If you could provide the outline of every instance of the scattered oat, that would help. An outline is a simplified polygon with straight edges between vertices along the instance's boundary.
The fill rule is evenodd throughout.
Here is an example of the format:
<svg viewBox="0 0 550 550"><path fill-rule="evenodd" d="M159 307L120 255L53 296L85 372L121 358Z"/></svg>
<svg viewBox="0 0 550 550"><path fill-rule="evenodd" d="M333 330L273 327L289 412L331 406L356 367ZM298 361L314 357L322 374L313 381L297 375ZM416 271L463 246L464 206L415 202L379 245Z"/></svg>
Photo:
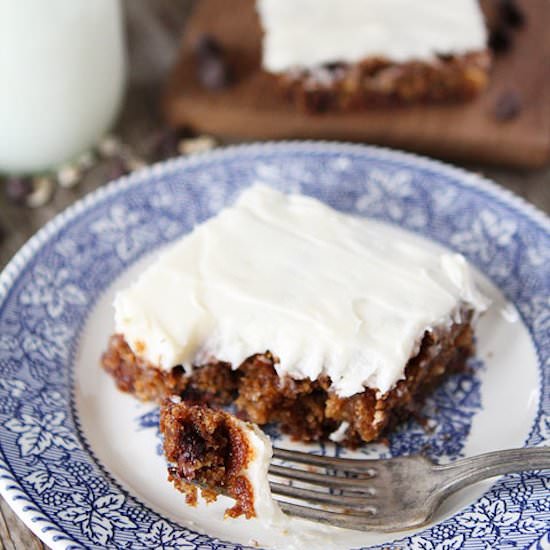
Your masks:
<svg viewBox="0 0 550 550"><path fill-rule="evenodd" d="M79 168L84 171L90 170L96 162L96 158L95 154L91 151L87 151L82 154L77 158L76 162Z"/></svg>
<svg viewBox="0 0 550 550"><path fill-rule="evenodd" d="M120 141L115 136L111 135L107 135L98 144L97 148L100 154L105 157L112 157L119 153L122 149L122 145Z"/></svg>
<svg viewBox="0 0 550 550"><path fill-rule="evenodd" d="M190 138L181 140L178 144L178 150L180 154L190 154L204 152L208 151L216 147L216 143L215 139L209 136L204 135L194 138Z"/></svg>
<svg viewBox="0 0 550 550"><path fill-rule="evenodd" d="M49 202L54 194L55 184L52 178L48 177L39 177L32 180L33 189L27 197L24 204L31 208L37 208L43 206Z"/></svg>
<svg viewBox="0 0 550 550"><path fill-rule="evenodd" d="M78 184L80 180L82 175L80 169L75 165L65 165L58 170L57 175L57 180L60 186L67 188L71 188Z"/></svg>
<svg viewBox="0 0 550 550"><path fill-rule="evenodd" d="M124 155L123 161L129 171L132 172L143 168L148 165L144 160L134 155Z"/></svg>

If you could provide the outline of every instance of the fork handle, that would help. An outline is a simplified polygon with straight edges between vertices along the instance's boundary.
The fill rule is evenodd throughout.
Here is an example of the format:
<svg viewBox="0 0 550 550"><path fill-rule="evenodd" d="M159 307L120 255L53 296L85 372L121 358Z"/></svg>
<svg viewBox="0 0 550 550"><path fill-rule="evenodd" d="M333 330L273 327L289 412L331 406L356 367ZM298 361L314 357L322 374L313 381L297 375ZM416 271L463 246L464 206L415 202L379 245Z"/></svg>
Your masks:
<svg viewBox="0 0 550 550"><path fill-rule="evenodd" d="M441 476L440 488L447 494L457 491L472 484L495 476L530 470L546 469L550 468L550 447L540 447L538 448L531 448L513 449L491 452L458 460L448 465L438 465L434 467L434 471Z"/></svg>

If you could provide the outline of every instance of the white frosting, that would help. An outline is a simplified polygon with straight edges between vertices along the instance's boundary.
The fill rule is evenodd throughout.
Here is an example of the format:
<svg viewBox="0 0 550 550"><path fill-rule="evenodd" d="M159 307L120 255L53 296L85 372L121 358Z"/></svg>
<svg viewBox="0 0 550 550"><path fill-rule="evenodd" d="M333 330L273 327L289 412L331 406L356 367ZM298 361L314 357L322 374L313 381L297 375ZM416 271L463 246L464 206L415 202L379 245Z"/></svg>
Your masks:
<svg viewBox="0 0 550 550"><path fill-rule="evenodd" d="M365 385L386 393L403 375L407 360L414 354L425 330L451 321L464 303L481 311L487 303L475 288L469 266L461 255L440 253L412 234L370 220L343 214L312 198L300 195L287 195L260 184L246 190L235 205L222 211L165 251L130 287L118 293L115 299L116 332L123 334L135 354L166 370L180 364L189 369L213 356L238 367L246 357L270 350L281 360L276 366L278 374L296 378L330 376L333 390L343 397L362 391Z"/></svg>
<svg viewBox="0 0 550 550"><path fill-rule="evenodd" d="M329 435L329 439L334 442L339 443L344 439L347 431L350 425L348 421L343 421L337 429Z"/></svg>
<svg viewBox="0 0 550 550"><path fill-rule="evenodd" d="M272 444L268 437L254 424L246 423L232 416L230 420L243 431L254 453L245 470L241 472L250 482L253 491L254 507L258 520L265 524L272 525L279 525L287 521L285 516L272 496L268 478L268 471L272 456Z"/></svg>
<svg viewBox="0 0 550 550"><path fill-rule="evenodd" d="M263 66L265 70L277 73L296 68L313 68L326 63L339 62L354 63L371 56L383 57L396 62L403 62L411 60L431 60L438 54L461 54L485 49L487 41L487 32L478 0L257 0L257 8L264 32L263 47Z"/></svg>

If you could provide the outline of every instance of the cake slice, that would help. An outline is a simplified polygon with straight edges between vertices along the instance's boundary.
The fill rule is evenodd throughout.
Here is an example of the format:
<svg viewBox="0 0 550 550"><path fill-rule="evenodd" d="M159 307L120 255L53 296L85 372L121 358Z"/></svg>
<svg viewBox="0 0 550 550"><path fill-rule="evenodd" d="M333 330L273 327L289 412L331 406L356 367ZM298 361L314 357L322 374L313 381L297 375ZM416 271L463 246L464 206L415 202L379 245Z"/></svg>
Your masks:
<svg viewBox="0 0 550 550"><path fill-rule="evenodd" d="M262 66L264 70L275 75L284 91L299 105L309 111L336 109L348 110L384 103L408 103L422 101L461 100L473 97L487 85L490 65L485 22L478 0L456 0L450 5L439 0L345 0L257 0L257 9L264 34L263 41Z"/></svg>
<svg viewBox="0 0 550 550"><path fill-rule="evenodd" d="M116 331L103 358L103 368L113 376L119 388L145 400L160 400L175 393L189 401L218 404L234 403L244 417L261 425L273 421L294 438L307 442L330 438L351 446L376 439L422 404L422 397L450 373L463 369L474 350L473 322L488 304L473 282L471 271L463 256L445 252L409 233L374 221L341 213L313 198L300 195L287 195L263 185L256 185L244 191L235 204L227 208L169 247L133 284L118 293L115 300Z"/></svg>
<svg viewBox="0 0 550 550"><path fill-rule="evenodd" d="M161 405L160 428L164 438L164 451L169 464L169 479L177 489L184 493L188 504L196 505L198 488L207 503L216 500L220 494L235 499L235 505L226 511L226 518L243 516L248 519L259 517L264 521L274 521L282 517L282 513L272 497L267 476L273 449L269 440L258 427L240 420L224 411L211 409L203 404L191 404L185 401L168 399Z"/></svg>

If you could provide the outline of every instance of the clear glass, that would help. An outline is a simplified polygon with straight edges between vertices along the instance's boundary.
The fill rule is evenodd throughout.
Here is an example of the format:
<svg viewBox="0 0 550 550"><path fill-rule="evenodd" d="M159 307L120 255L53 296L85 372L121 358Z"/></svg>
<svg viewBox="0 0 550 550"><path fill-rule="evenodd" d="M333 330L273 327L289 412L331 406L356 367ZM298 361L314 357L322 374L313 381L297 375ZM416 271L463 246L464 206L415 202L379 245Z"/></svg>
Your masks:
<svg viewBox="0 0 550 550"><path fill-rule="evenodd" d="M91 147L112 125L119 110L124 92L126 76L126 63L122 9L120 0L0 0L0 172L31 173L54 167L67 161Z"/></svg>

